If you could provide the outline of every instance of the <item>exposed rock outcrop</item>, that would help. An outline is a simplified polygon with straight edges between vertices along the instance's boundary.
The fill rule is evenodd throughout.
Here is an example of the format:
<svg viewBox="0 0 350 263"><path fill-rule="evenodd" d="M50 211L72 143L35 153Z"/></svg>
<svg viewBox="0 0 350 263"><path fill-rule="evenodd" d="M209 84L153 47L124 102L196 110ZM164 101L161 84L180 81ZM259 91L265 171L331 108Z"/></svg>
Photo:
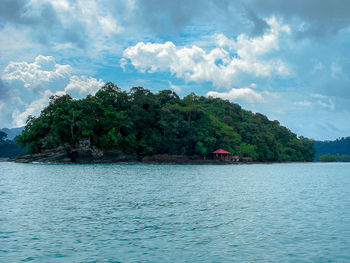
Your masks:
<svg viewBox="0 0 350 263"><path fill-rule="evenodd" d="M34 162L51 163L109 163L132 162L136 162L141 161L139 157L135 155L126 155L121 152L117 150L109 151L104 151L100 150L94 146L90 145L89 141L80 141L76 147L72 147L68 144L52 149L48 150L44 150L40 153L34 154L27 154L19 156L14 159L15 162L28 163Z"/></svg>
<svg viewBox="0 0 350 263"><path fill-rule="evenodd" d="M191 156L183 155L172 155L164 154L147 156L129 155L123 153L117 150L107 151L103 151L92 145L91 145L89 140L81 140L74 148L68 144L63 145L53 149L44 150L40 153L34 154L27 154L16 157L13 161L23 163L30 163L34 162L47 163L137 163L139 162L151 164L237 164L239 163L226 160L213 160L213 159L195 155Z"/></svg>

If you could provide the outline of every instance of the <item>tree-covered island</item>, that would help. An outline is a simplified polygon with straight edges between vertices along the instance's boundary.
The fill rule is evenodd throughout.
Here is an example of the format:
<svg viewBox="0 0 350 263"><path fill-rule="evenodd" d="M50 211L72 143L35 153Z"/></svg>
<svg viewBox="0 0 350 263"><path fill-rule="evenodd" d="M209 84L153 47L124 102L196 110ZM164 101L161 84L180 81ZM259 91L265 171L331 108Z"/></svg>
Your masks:
<svg viewBox="0 0 350 263"><path fill-rule="evenodd" d="M176 93L170 90L162 90L155 94L148 90L141 87L134 87L129 92L123 91L112 83L106 83L94 96L90 95L83 99L73 99L70 95L52 96L48 106L43 109L39 117L29 116L25 129L22 134L17 137L17 144L28 149L29 156L54 156L54 152L61 152L61 157L52 157L52 160L68 160L65 154L74 162L83 156L88 157L92 160L103 160L104 156L113 156L118 159L121 155L135 158L140 160L146 156L164 155L179 156L197 156L201 158L210 158L212 152L219 148L225 149L236 155L250 157L254 160L263 162L290 161L312 161L314 157L313 140L303 137L298 137L287 128L280 125L278 121L271 121L264 115L245 110L237 104L217 98L198 96L192 93L181 99Z"/></svg>

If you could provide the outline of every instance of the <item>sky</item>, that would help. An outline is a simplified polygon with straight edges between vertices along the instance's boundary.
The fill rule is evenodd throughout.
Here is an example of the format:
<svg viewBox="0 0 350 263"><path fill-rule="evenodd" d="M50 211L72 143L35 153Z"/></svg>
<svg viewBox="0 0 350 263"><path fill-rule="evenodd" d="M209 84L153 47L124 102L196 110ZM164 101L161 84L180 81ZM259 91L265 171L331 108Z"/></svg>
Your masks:
<svg viewBox="0 0 350 263"><path fill-rule="evenodd" d="M154 92L165 89L172 89L182 97L192 92L202 96L219 97L239 104L245 109L265 114L269 119L278 121L298 135L320 140L330 140L350 135L350 1L346 0L205 0L40 0L0 0L0 128L10 128L24 126L28 115L38 116L40 112L48 103L50 96L68 94L75 98L82 98L94 93L107 82L111 81L124 90L137 86L141 86Z"/></svg>

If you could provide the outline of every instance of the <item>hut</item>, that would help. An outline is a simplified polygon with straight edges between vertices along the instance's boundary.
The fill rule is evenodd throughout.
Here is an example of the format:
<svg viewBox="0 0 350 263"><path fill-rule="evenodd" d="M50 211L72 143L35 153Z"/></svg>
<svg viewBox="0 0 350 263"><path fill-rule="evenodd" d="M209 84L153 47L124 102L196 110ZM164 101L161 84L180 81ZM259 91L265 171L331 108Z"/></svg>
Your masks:
<svg viewBox="0 0 350 263"><path fill-rule="evenodd" d="M229 160L230 158L229 159L230 152L227 151L220 148L213 152L214 156L214 159L217 160Z"/></svg>

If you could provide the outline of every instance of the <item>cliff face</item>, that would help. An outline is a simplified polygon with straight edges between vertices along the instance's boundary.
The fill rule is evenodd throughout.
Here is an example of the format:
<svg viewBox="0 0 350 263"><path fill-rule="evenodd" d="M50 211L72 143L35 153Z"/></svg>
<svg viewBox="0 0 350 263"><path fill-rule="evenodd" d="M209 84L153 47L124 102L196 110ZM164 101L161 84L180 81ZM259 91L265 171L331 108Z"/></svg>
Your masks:
<svg viewBox="0 0 350 263"><path fill-rule="evenodd" d="M50 163L106 163L135 162L140 161L140 157L133 155L126 155L121 152L117 150L109 151L103 151L98 149L94 146L90 145L89 141L85 140L80 142L76 147L72 147L68 144L63 145L53 149L45 150L40 153L34 154L27 154L19 156L13 160L16 162L27 163L35 162Z"/></svg>

